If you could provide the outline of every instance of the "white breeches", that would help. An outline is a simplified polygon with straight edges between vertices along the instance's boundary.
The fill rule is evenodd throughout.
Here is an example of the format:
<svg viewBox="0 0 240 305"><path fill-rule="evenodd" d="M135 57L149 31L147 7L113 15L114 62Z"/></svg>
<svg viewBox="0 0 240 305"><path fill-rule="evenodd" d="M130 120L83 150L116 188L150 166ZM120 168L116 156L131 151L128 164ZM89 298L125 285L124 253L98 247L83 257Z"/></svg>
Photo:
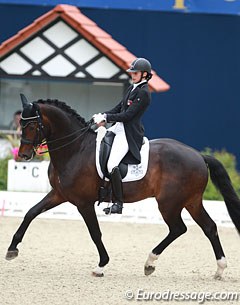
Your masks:
<svg viewBox="0 0 240 305"><path fill-rule="evenodd" d="M114 167L118 166L121 161L123 158L127 153L129 149L128 143L126 137L125 130L122 122L117 122L117 123L108 129L108 130L113 132L115 135L110 155L107 166L108 172L111 173Z"/></svg>

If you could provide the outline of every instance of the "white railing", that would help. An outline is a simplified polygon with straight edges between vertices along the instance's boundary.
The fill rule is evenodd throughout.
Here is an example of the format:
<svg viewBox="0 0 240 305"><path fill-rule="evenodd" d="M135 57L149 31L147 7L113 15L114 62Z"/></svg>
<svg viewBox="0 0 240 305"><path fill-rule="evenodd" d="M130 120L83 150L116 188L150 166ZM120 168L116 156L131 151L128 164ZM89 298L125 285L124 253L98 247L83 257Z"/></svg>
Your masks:
<svg viewBox="0 0 240 305"><path fill-rule="evenodd" d="M135 203L124 203L123 215L105 215L102 209L109 204L104 202L99 205L95 204L96 213L98 217L99 221L110 222L121 222L140 223L163 224L164 222L162 217L157 207L157 202L152 197ZM14 192L4 191L0 191L0 217L8 216L9 217L19 217L23 218L29 209L45 197L47 193ZM204 201L204 206L210 216L218 226L222 226L233 227L233 224L229 216L224 202L210 201ZM68 202L66 202L38 216L41 218L69 219L74 220L82 220L82 218L78 212L76 207ZM182 217L186 225L190 225L195 224L188 212L184 209L182 212Z"/></svg>

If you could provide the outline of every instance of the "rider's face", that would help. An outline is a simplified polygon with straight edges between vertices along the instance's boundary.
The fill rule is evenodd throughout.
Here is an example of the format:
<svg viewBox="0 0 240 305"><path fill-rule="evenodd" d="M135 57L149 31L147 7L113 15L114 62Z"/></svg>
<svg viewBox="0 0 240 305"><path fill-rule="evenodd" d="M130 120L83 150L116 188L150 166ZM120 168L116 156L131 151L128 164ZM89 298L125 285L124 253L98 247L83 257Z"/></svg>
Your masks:
<svg viewBox="0 0 240 305"><path fill-rule="evenodd" d="M130 72L130 73L132 80L133 83L137 83L141 81L142 72L140 71L136 72Z"/></svg>

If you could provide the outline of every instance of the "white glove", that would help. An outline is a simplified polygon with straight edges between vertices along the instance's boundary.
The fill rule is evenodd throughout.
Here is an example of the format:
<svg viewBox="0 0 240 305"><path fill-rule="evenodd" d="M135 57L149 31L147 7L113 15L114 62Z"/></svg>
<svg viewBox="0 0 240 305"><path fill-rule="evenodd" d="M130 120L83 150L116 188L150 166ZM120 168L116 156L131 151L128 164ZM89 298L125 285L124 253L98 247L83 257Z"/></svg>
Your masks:
<svg viewBox="0 0 240 305"><path fill-rule="evenodd" d="M99 114L94 114L92 118L93 118L94 122L94 123L98 124L102 122L106 121L106 115L101 113L97 113Z"/></svg>

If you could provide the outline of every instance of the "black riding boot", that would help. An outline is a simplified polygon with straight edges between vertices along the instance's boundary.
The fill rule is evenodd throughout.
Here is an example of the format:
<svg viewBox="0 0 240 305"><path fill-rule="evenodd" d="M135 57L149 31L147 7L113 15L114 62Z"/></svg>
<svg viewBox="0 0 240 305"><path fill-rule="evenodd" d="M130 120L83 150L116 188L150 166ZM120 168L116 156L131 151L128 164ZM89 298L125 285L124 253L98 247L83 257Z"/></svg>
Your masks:
<svg viewBox="0 0 240 305"><path fill-rule="evenodd" d="M118 167L114 167L110 175L110 178L112 186L112 190L115 201L115 203L110 207L104 209L105 214L122 214L123 204L123 195L122 180L120 172Z"/></svg>

